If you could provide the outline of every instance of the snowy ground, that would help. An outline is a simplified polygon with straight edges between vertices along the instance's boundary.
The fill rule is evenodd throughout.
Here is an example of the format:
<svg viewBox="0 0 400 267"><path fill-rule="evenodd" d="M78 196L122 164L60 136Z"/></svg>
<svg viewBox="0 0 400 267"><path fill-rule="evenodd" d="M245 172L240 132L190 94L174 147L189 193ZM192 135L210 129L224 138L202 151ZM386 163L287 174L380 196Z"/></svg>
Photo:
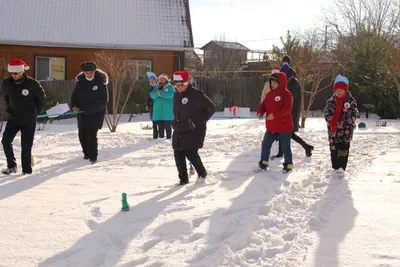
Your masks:
<svg viewBox="0 0 400 267"><path fill-rule="evenodd" d="M368 130L357 130L351 147L349 165L345 180L332 180L325 122L320 118L309 118L306 129L299 134L316 147L312 158L305 158L304 149L293 143L295 171L288 175L282 175L280 161L273 161L269 172L256 174L252 171L259 161L261 140L265 129L264 122L256 119L210 120L205 148L200 152L210 175L205 184L193 183L183 187L172 186L178 181L170 142L165 140L150 141L151 131L141 130L140 125L146 123L148 115L136 117L135 122L121 124L116 134L104 129L99 133L100 152L99 162L92 166L83 161L74 119L51 125L43 132L38 132L35 140L34 151L36 162L33 176L0 177L0 267L61 266L87 267L170 266L316 266L320 267L339 266L400 266L400 218L398 211L400 200L400 123L394 122L387 127L375 127L375 119L367 120ZM120 212L122 192L128 193L129 212ZM16 155L20 153L19 136L15 143ZM5 156L1 152L0 167L5 167Z"/></svg>

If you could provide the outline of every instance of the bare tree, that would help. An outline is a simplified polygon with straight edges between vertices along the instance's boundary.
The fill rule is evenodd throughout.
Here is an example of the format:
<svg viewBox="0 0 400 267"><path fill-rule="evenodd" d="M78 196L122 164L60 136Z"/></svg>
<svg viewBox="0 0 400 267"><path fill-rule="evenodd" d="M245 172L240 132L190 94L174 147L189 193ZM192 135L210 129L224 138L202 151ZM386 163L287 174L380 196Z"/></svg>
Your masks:
<svg viewBox="0 0 400 267"><path fill-rule="evenodd" d="M357 36L361 32L372 31L376 31L377 37L378 38L390 39L395 40L397 35L400 19L400 13L398 12L400 5L400 0L333 0L333 8L323 9L323 18L326 23L334 28L339 37L346 39Z"/></svg>
<svg viewBox="0 0 400 267"><path fill-rule="evenodd" d="M125 53L113 50L105 50L95 53L94 59L97 65L107 73L111 81L111 94L112 98L111 101L112 118L107 110L105 118L108 126L111 132L115 132L117 128L118 124L127 104L129 98L135 86L138 75L138 68L137 64L131 63L128 57ZM128 84L128 90L125 96L123 90L125 84ZM123 102L121 106L121 96Z"/></svg>
<svg viewBox="0 0 400 267"><path fill-rule="evenodd" d="M300 127L304 129L306 120L309 114L311 107L314 102L317 95L321 92L330 87L335 77L336 64L329 54L323 51L316 49L309 45L303 45L298 53L300 58L297 64L297 71L302 95L301 102L301 122ZM321 87L321 83L328 79L331 79L328 86ZM309 95L309 100L307 106L305 104L305 99L306 95ZM309 91L305 89L309 87Z"/></svg>
<svg viewBox="0 0 400 267"><path fill-rule="evenodd" d="M296 33L296 37L292 37L289 30L285 41L281 36L283 48L282 50L275 46L273 50L276 60L275 64L279 65L283 55L288 54L291 58L291 67L296 71L296 77L299 81L301 92L301 122L300 127L304 129L306 120L309 114L312 105L317 95L330 86L321 88L321 84L327 79L333 79L335 70L334 66L336 65L331 53L327 52L326 45L327 41L326 36L317 28L312 28L302 32ZM305 100L307 96L309 100L306 106Z"/></svg>
<svg viewBox="0 0 400 267"><path fill-rule="evenodd" d="M374 67L379 68L382 64L386 64L387 56L387 45L392 46L399 43L400 37L399 33L400 19L400 0L333 0L333 8L323 9L323 19L327 25L329 25L337 39L337 52L340 61L344 61L349 58L353 58L356 55L367 57L373 57Z"/></svg>
<svg viewBox="0 0 400 267"><path fill-rule="evenodd" d="M337 48L336 53L339 61L346 67L351 70L357 69L360 66L365 70L360 80L366 77L370 80L376 80L372 77L379 73L380 77L384 76L392 79L397 86L399 99L400 101L400 57L399 53L400 35L400 0L334 0L333 7L329 9L324 9L324 14L323 18L326 23L333 28L334 33L337 37Z"/></svg>

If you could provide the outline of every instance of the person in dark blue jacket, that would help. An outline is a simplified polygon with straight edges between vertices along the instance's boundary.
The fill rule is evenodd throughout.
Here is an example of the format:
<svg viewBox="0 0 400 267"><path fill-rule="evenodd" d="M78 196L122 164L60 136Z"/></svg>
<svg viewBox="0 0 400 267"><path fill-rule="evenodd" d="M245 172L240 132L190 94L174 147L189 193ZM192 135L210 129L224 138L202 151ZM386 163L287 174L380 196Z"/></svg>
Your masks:
<svg viewBox="0 0 400 267"><path fill-rule="evenodd" d="M159 136L158 126L156 121L153 120L153 108L154 100L151 98L150 93L153 91L157 84L157 76L152 72L147 72L147 75L149 79L150 86L148 89L146 99L146 111L149 111L150 115L150 120L152 121L153 135L153 139L157 139Z"/></svg>

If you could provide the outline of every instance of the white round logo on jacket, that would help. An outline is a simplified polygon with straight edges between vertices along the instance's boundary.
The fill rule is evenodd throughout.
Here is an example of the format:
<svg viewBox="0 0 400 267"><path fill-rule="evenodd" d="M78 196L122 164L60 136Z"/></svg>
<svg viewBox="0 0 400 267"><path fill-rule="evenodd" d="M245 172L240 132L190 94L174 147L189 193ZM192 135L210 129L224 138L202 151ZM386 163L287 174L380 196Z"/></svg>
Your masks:
<svg viewBox="0 0 400 267"><path fill-rule="evenodd" d="M25 96L29 95L29 90L25 89L22 90L22 95Z"/></svg>
<svg viewBox="0 0 400 267"><path fill-rule="evenodd" d="M98 86L96 85L91 89L94 91L98 89Z"/></svg>
<svg viewBox="0 0 400 267"><path fill-rule="evenodd" d="M188 102L188 97L187 99L186 97L182 99L182 104L187 104Z"/></svg>
<svg viewBox="0 0 400 267"><path fill-rule="evenodd" d="M349 109L351 105L350 104L349 102L346 102L344 105L345 108L348 109Z"/></svg>
<svg viewBox="0 0 400 267"><path fill-rule="evenodd" d="M280 96L276 96L275 99L276 102L278 102L282 99L281 98Z"/></svg>
<svg viewBox="0 0 400 267"><path fill-rule="evenodd" d="M170 90L167 88L165 88L164 91L167 92Z"/></svg>

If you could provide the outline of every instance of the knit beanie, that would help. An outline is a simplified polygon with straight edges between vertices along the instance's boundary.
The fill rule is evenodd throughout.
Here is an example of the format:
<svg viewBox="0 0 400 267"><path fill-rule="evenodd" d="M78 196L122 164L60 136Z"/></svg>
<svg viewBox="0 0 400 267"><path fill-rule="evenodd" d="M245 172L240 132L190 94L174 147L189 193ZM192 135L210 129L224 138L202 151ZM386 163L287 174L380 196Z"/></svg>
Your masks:
<svg viewBox="0 0 400 267"><path fill-rule="evenodd" d="M290 56L286 55L282 58L282 64L284 62L288 62L286 63L290 65L291 64L291 60Z"/></svg>
<svg viewBox="0 0 400 267"><path fill-rule="evenodd" d="M348 78L345 77L341 75L338 75L335 79L333 89L334 91L338 89L342 89L346 91L348 91L349 87L349 82Z"/></svg>
<svg viewBox="0 0 400 267"><path fill-rule="evenodd" d="M151 80L157 81L157 77L155 73L151 72L147 72L147 75L150 81Z"/></svg>
<svg viewBox="0 0 400 267"><path fill-rule="evenodd" d="M273 73L269 79L270 83L272 81L276 81L277 83L281 83L280 82L278 75L274 74Z"/></svg>

